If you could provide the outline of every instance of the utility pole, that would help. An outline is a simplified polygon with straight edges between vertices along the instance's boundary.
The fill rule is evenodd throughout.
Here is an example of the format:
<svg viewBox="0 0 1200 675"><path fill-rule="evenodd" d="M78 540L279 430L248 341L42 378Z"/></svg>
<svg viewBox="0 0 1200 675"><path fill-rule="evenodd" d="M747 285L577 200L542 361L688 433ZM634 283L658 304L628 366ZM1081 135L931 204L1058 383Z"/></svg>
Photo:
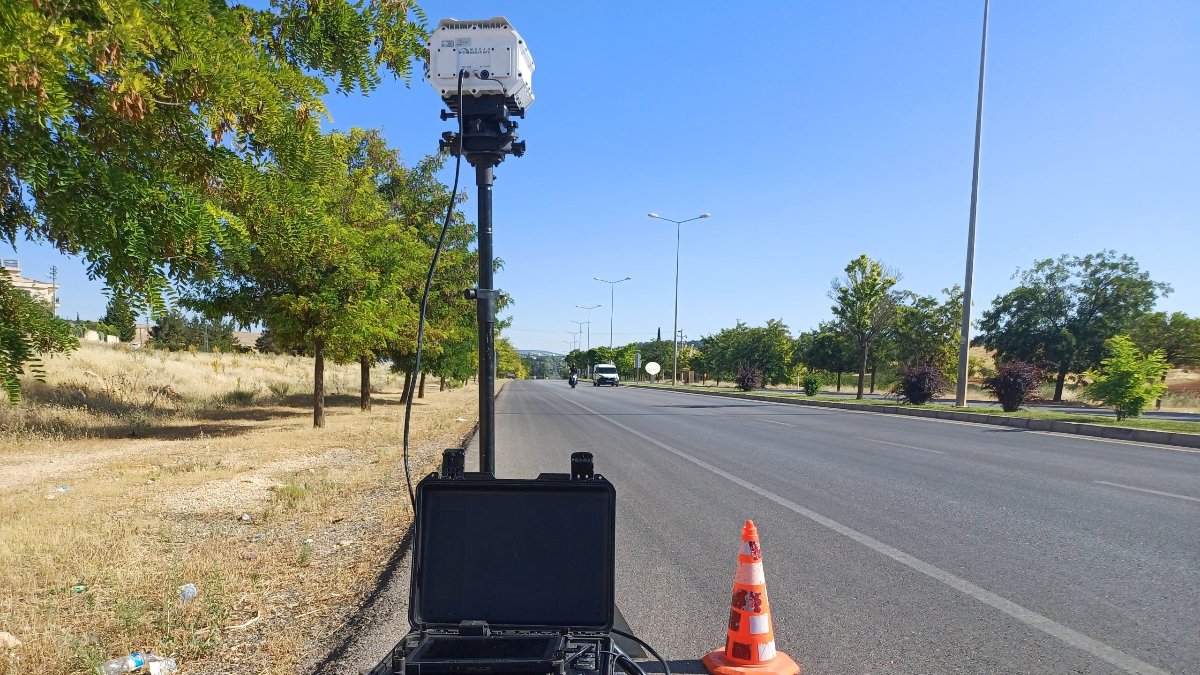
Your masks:
<svg viewBox="0 0 1200 675"><path fill-rule="evenodd" d="M976 228L983 106L988 22L989 0L984 0L983 22L977 98L977 106L972 183L967 251L961 327L960 332L960 347L955 405L963 408L966 404L970 334L970 320L972 300L973 269Z"/></svg>
<svg viewBox="0 0 1200 675"><path fill-rule="evenodd" d="M57 304L56 293L57 287L58 269L56 265L52 265L50 269L50 276L52 289L51 302L52 314L56 316L57 314Z"/></svg>

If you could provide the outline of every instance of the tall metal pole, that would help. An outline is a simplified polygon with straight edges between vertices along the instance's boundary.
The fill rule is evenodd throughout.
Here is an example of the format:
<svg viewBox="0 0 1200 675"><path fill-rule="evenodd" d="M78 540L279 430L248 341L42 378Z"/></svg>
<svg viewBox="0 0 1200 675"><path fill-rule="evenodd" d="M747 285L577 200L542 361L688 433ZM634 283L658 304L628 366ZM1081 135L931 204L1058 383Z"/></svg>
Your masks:
<svg viewBox="0 0 1200 675"><path fill-rule="evenodd" d="M484 299L477 303L479 366L479 403L480 407L479 428L479 471L495 474L495 400L494 396L496 373L494 336L496 300L493 293L493 237L492 206L493 168L491 162L481 161L476 164L476 178L478 190L478 250L479 274L478 293Z"/></svg>
<svg viewBox="0 0 1200 675"><path fill-rule="evenodd" d="M968 238L963 301L960 347L955 405L961 407L966 405L970 334L970 323L973 276L973 265L976 230L978 190L984 92L989 0L984 0L984 9L979 72L973 170Z"/></svg>
<svg viewBox="0 0 1200 675"><path fill-rule="evenodd" d="M615 309L615 283L610 283L610 343L609 347L612 351L614 342L613 337L613 324Z"/></svg>
<svg viewBox="0 0 1200 675"><path fill-rule="evenodd" d="M681 223L677 222L677 238L676 261L675 289L673 337L674 356L673 363L672 382L673 386L677 386L678 352L678 342L676 339L678 332L678 315L679 281L680 253Z"/></svg>
<svg viewBox="0 0 1200 675"><path fill-rule="evenodd" d="M681 224L695 220L709 218L710 213L704 213L695 217L683 220L676 220L662 217L652 212L647 215L651 218L664 220L677 224L676 268L673 337L674 349L672 380L673 386L677 385L678 379L678 356L679 346L675 338L678 333L678 306L679 292L680 256Z"/></svg>
<svg viewBox="0 0 1200 675"><path fill-rule="evenodd" d="M594 276L594 280L610 284L610 343L609 348L613 350L613 318L615 311L615 285L622 282L631 280L631 277L626 277L616 281L611 281L599 278Z"/></svg>

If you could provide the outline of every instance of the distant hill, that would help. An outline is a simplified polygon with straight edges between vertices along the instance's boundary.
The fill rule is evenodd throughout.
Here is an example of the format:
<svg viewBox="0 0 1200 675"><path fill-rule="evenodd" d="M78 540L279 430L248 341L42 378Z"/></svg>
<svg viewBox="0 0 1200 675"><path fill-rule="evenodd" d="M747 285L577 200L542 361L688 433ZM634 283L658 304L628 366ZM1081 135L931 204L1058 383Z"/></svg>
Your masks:
<svg viewBox="0 0 1200 675"><path fill-rule="evenodd" d="M532 356L543 357L547 356L562 357L565 355L559 353L542 350L532 350L516 349L516 352L524 356Z"/></svg>

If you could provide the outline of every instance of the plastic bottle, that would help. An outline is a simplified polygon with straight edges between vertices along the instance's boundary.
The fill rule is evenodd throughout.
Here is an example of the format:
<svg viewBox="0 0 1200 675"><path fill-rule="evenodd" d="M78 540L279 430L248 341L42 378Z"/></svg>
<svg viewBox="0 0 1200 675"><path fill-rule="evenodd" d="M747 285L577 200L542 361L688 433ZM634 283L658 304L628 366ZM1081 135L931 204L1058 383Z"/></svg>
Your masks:
<svg viewBox="0 0 1200 675"><path fill-rule="evenodd" d="M149 672L153 675L170 675L177 671L178 667L174 659L161 657L154 654L145 654L138 652L134 652L127 656L111 659L100 664L97 668L98 675L122 675L136 670L145 666L149 666Z"/></svg>

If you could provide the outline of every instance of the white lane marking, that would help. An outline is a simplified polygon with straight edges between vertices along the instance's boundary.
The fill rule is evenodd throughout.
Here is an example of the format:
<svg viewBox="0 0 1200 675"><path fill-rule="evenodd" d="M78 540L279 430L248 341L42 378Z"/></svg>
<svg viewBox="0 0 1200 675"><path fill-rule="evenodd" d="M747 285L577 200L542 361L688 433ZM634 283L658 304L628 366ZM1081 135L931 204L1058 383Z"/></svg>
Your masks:
<svg viewBox="0 0 1200 675"><path fill-rule="evenodd" d="M732 482L808 519L930 577L962 593L1060 641L1103 660L1127 672L1144 675L1170 675L1166 672L1117 649L1026 608L940 568L845 525L753 484L632 428L582 404L563 397L567 401L646 441Z"/></svg>
<svg viewBox="0 0 1200 675"><path fill-rule="evenodd" d="M751 403L763 403L774 405L808 408L814 408L854 414L878 415L920 422L932 422L995 429L1009 429L1026 433L1053 436L1083 442L1091 441L1126 445L1151 449L1196 454L1200 454L1200 449L1193 449L1185 447L1098 437L1076 434L1035 430L1020 427L934 418L909 415L818 406L803 406L760 399L747 399L739 398L733 400L741 400ZM661 392L697 396L715 397L711 394L666 390L656 390ZM636 387L648 391L657 391L644 387Z"/></svg>
<svg viewBox="0 0 1200 675"><path fill-rule="evenodd" d="M877 439L862 437L853 437L857 439L889 445L931 453L940 454L946 454L945 452L931 449L885 441Z"/></svg>
<svg viewBox="0 0 1200 675"><path fill-rule="evenodd" d="M797 427L800 425L796 425L764 418L755 418L760 421L786 426L793 427Z"/></svg>
<svg viewBox="0 0 1200 675"><path fill-rule="evenodd" d="M1146 493L1171 497L1196 502L1200 502L1200 498L1193 497L1155 490L1151 489L1143 488L1106 481L1092 481L1097 484L1112 486Z"/></svg>

